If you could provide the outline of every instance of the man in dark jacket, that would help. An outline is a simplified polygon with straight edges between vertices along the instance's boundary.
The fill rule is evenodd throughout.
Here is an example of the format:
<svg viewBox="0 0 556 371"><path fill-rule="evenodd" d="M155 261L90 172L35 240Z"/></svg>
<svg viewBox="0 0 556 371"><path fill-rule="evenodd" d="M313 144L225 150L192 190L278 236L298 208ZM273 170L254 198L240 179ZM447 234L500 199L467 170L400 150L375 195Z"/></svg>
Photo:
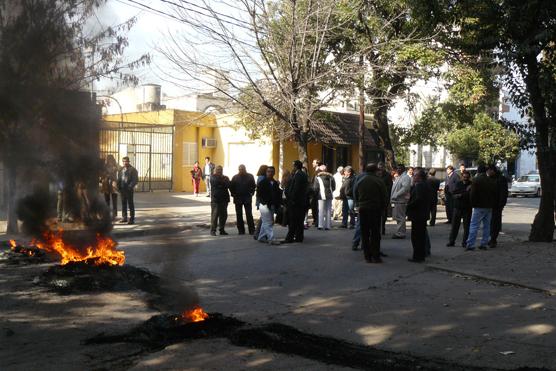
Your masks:
<svg viewBox="0 0 556 371"><path fill-rule="evenodd" d="M220 165L215 167L214 174L210 177L211 193L211 235L214 236L216 235L217 224L221 235L225 235L229 234L225 230L225 226L228 214L227 213L227 207L230 200L229 190L230 186L230 182L229 178L223 175L223 169Z"/></svg>
<svg viewBox="0 0 556 371"><path fill-rule="evenodd" d="M489 247L493 248L497 246L497 239L502 227L502 215L503 209L507 203L508 193L508 183L507 178L503 175L501 171L492 166L491 171L496 182L497 188L497 194L492 212L491 226Z"/></svg>
<svg viewBox="0 0 556 371"><path fill-rule="evenodd" d="M282 202L282 191L277 180L274 179L275 169L273 166L268 166L266 173L266 177L259 182L257 186L257 198L260 203L259 208L261 215L261 226L257 241L272 243L274 242L274 233L273 229L274 221L274 216Z"/></svg>
<svg viewBox="0 0 556 371"><path fill-rule="evenodd" d="M385 168L385 164L383 162L379 162L377 166L378 166L378 175L383 181L386 187L387 191L387 205L383 212L381 226L381 231L382 235L385 235L385 228L388 215L388 209L391 208L390 197L392 191L393 183L392 177L389 171ZM391 209L390 212L391 214Z"/></svg>
<svg viewBox="0 0 556 371"><path fill-rule="evenodd" d="M408 261L415 262L424 262L426 254L427 234L426 225L430 215L431 198L429 188L426 182L426 173L423 169L415 172L413 179L413 185L411 189L410 196L407 206L407 217L412 222L411 227L411 238L413 249L413 257Z"/></svg>
<svg viewBox="0 0 556 371"><path fill-rule="evenodd" d="M357 186L354 190L354 199L359 211L361 234L361 239L365 260L369 263L383 263L380 254L381 226L381 220L385 207L386 209L388 199L386 186L381 178L377 174L378 168L376 164L367 164L365 171L367 175L363 177L358 181Z"/></svg>
<svg viewBox="0 0 556 371"><path fill-rule="evenodd" d="M453 199L452 195L456 185L460 180L459 176L455 173L452 165L450 165L446 168L447 176L445 180L444 192L445 198L445 204L447 220L448 224L452 222L453 210Z"/></svg>
<svg viewBox="0 0 556 371"><path fill-rule="evenodd" d="M285 193L287 206L288 220L288 233L283 243L303 242L304 236L304 218L306 209L308 189L309 184L307 174L302 169L303 165L301 161L297 160L293 164L293 169L290 181L288 183L285 189Z"/></svg>
<svg viewBox="0 0 556 371"><path fill-rule="evenodd" d="M122 223L134 224L135 220L134 195L134 189L138 182L138 171L132 166L131 166L129 157L126 156L122 158L123 163L123 167L118 173L117 186L121 196L122 204ZM130 217L128 221L127 214L128 206L129 206Z"/></svg>
<svg viewBox="0 0 556 371"><path fill-rule="evenodd" d="M486 166L480 165L477 171L477 175L473 180L470 193L471 205L473 209L471 218L469 234L466 245L466 250L471 251L475 249L475 243L481 222L483 226L481 243L479 249L486 249L490 238L490 226L492 215L492 209L495 203L497 192L496 180L486 174Z"/></svg>
<svg viewBox="0 0 556 371"><path fill-rule="evenodd" d="M438 191L441 183L439 179L435 177L436 173L436 169L430 169L428 179L427 177L427 182L429 186L431 193L431 207L430 205L431 212L429 224L431 226L435 225L437 211L438 199ZM452 221L453 223L453 218Z"/></svg>
<svg viewBox="0 0 556 371"><path fill-rule="evenodd" d="M245 227L243 217L243 210L244 208L249 232L250 235L254 233L255 227L252 212L252 197L254 194L256 187L255 180L252 174L246 172L246 168L245 165L239 165L238 170L238 174L234 175L230 183L230 192L234 200L237 222L238 233L241 235L245 234Z"/></svg>
<svg viewBox="0 0 556 371"><path fill-rule="evenodd" d="M447 246L455 246L455 241L456 241L462 218L463 220L463 229L464 233L462 241L462 247L466 247L467 240L469 235L469 227L471 219L472 210L470 197L471 183L471 175L467 170L463 170L461 174L463 179L457 183L454 192L453 190L454 208L451 230Z"/></svg>

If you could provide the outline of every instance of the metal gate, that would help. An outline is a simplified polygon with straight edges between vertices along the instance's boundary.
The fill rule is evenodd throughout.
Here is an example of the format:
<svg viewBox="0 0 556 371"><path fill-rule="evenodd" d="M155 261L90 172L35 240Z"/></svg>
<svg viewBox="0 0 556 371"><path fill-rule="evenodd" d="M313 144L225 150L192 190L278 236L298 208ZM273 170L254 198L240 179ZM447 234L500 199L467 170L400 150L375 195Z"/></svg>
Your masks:
<svg viewBox="0 0 556 371"><path fill-rule="evenodd" d="M99 138L100 154L103 159L108 155L113 155L120 165L123 157L128 156L132 165L138 170L139 178L137 191L172 190L173 139L174 127L167 125L158 125L123 122L110 122L104 121L101 125Z"/></svg>

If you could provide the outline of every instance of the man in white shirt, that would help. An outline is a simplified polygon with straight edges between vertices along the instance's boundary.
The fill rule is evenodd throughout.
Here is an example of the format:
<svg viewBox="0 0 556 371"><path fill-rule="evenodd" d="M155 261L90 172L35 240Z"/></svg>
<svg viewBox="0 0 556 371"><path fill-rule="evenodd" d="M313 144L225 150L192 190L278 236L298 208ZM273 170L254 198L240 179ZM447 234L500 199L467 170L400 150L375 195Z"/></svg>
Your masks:
<svg viewBox="0 0 556 371"><path fill-rule="evenodd" d="M411 185L412 181L410 176L407 173L404 165L399 163L396 170L399 176L395 180L392 187L391 196L391 201L393 205L392 216L397 224L396 232L393 236L394 239L404 239L406 235L406 214L407 204L410 197Z"/></svg>

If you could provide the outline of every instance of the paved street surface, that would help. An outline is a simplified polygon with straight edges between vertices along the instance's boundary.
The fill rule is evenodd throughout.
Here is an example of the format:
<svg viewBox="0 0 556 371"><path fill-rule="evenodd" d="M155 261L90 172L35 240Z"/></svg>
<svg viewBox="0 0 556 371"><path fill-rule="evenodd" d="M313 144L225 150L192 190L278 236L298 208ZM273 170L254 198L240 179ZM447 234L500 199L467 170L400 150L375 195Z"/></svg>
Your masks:
<svg viewBox="0 0 556 371"><path fill-rule="evenodd" d="M184 194L153 193L137 195L138 214L136 226L116 226L116 233L126 232L127 239L120 241L120 248L125 250L128 264L147 268L170 282L196 291L205 310L235 317L253 323L280 322L304 331L418 356L440 358L466 365L510 369L526 366L556 369L554 350L556 337L556 252L554 244L534 244L525 242L539 199L510 199L504 214L504 233L500 238L498 248L486 251L465 252L461 247L445 247L450 226L444 224L444 211L440 208L438 224L428 229L432 240L432 257L424 264L410 263L411 245L409 240L391 240L393 225L390 221L381 247L388 256L382 266L364 263L361 251L351 251L352 231L335 228L330 231L307 230L304 244L268 245L237 234L233 208L230 204L229 236L210 237L208 227L208 197L195 198ZM301 358L233 346L224 340L204 340L190 344L177 344L134 361L137 370L182 369L341 369ZM117 299L129 302L130 309L100 295L90 305L112 315L97 322L110 323L116 318L123 318L117 327L122 328L145 320L153 312L140 307L137 296ZM25 327L11 316L3 319L2 327L16 328L15 332L25 333ZM10 369L25 369L23 361L11 357ZM148 236L144 231L170 231L172 227L179 232ZM14 307L0 305L0 313L14 315ZM283 238L287 230L279 226L276 231L279 238ZM93 331L94 318L87 317L91 328L80 335ZM45 306L55 298L42 300L39 307ZM25 350L24 340L18 343ZM77 346L77 352L86 352Z"/></svg>

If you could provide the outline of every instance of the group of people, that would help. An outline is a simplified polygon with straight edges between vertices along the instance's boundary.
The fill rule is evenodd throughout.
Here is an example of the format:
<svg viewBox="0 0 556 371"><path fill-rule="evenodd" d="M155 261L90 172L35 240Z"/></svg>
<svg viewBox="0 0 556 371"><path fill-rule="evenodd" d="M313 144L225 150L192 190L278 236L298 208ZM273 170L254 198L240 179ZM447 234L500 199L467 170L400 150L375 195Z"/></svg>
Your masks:
<svg viewBox="0 0 556 371"><path fill-rule="evenodd" d="M135 224L134 190L139 181L138 172L131 164L128 156L122 158L122 166L119 166L113 155L108 155L105 161L104 171L100 179L100 187L106 203L109 208L111 207L111 216L113 221L117 218L118 210L118 194L120 195L122 208L120 223ZM129 210L129 219L128 216L128 208Z"/></svg>
<svg viewBox="0 0 556 371"><path fill-rule="evenodd" d="M225 230L228 204L231 196L235 205L239 234L245 234L244 211L249 234L259 241L273 244L303 242L304 230L309 228L309 210L311 210L312 224L319 230L326 231L331 229L332 219L341 219L340 228L355 229L351 248L358 251L360 243L366 262L379 264L386 255L380 250L380 242L386 230L385 225L389 214L396 223L393 239L406 239L406 222L411 220L411 241L413 248L412 262L422 262L431 254L427 222L429 226L435 226L438 201L438 194L441 182L436 176L436 169L410 168L399 163L394 171L388 172L383 163L369 163L361 174L356 174L351 166L340 167L333 176L319 159L312 162L313 176L309 177L309 172L300 161L295 160L291 171L285 171L281 182L276 179L276 169L272 166L262 165L255 177L247 172L244 165L239 166L238 173L230 179L222 174L222 166L215 166L209 180L211 203L211 235L228 234ZM467 250L474 250L480 225L484 226L479 248L495 247L501 227L502 210L506 203L508 188L506 178L493 166L479 166L477 176L473 178L462 163L459 173L448 165L444 189L446 202L447 222L451 224L451 231L447 246L454 246L462 221L464 233L462 244ZM273 226L276 222L288 226L288 232L284 240L278 242L274 236ZM261 218L255 224L252 207L253 197Z"/></svg>

